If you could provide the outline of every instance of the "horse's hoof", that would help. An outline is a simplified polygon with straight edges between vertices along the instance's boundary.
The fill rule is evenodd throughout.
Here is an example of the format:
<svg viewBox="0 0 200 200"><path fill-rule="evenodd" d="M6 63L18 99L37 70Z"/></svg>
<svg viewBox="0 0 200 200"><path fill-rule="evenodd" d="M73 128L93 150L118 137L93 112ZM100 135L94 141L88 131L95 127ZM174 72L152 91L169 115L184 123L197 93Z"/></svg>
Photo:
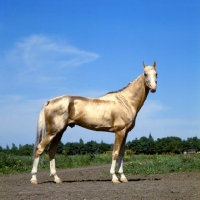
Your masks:
<svg viewBox="0 0 200 200"><path fill-rule="evenodd" d="M63 183L62 182L62 180L61 179L57 179L53 181L57 184Z"/></svg>
<svg viewBox="0 0 200 200"><path fill-rule="evenodd" d="M113 179L115 180L112 180L112 183L117 184L121 182L117 179Z"/></svg>
<svg viewBox="0 0 200 200"><path fill-rule="evenodd" d="M37 184L37 180L36 179L32 179L29 181L33 184Z"/></svg>
<svg viewBox="0 0 200 200"><path fill-rule="evenodd" d="M128 179L127 178L123 178L119 180L123 183L129 182L128 181Z"/></svg>

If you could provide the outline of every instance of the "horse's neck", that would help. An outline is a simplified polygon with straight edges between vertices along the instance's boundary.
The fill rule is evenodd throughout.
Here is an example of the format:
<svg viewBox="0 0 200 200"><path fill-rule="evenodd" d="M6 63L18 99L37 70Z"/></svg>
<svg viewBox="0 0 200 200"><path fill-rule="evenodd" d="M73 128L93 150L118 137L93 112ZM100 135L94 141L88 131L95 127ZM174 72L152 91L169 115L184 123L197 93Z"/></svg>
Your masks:
<svg viewBox="0 0 200 200"><path fill-rule="evenodd" d="M148 94L149 90L146 85L144 76L142 73L136 80L132 82L124 89L119 92L115 92L106 94L106 95L99 98L99 99L103 100L116 101L121 102L119 103L126 106L126 107L134 112L136 111L136 114L140 110Z"/></svg>
<svg viewBox="0 0 200 200"><path fill-rule="evenodd" d="M140 112L139 111L143 105L145 100L146 100L149 90L147 86L146 85L144 75L140 75L136 80L131 83L130 84L127 88L119 93L133 109L136 109L136 112Z"/></svg>

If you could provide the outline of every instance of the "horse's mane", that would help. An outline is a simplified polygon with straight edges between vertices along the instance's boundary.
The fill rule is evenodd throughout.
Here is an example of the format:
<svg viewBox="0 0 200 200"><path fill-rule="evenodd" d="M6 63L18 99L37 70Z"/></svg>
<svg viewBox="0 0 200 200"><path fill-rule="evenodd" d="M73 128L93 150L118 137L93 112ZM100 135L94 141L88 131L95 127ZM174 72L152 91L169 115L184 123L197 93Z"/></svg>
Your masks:
<svg viewBox="0 0 200 200"><path fill-rule="evenodd" d="M123 87L123 88L116 91L112 91L105 94L109 94L118 93L124 90L128 87L129 87L129 85L133 82L130 82L127 86Z"/></svg>
<svg viewBox="0 0 200 200"><path fill-rule="evenodd" d="M130 86L133 82L137 81L140 76L133 81L129 83L128 84L127 86L123 87L123 88L116 91L112 91L105 94L107 95L108 94L118 93L124 90Z"/></svg>

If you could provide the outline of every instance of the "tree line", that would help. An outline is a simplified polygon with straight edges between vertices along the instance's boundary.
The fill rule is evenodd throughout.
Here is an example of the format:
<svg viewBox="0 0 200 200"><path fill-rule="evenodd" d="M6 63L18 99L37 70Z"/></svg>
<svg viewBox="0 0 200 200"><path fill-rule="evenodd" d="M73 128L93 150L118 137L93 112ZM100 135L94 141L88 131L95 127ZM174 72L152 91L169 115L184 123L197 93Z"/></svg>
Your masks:
<svg viewBox="0 0 200 200"><path fill-rule="evenodd" d="M139 139L136 138L135 140L127 142L126 147L127 145L127 149L129 149L133 151L137 154L143 153L146 154L154 154L171 153L180 154L186 151L193 149L196 151L200 151L200 139L199 139L196 137L187 138L187 140L182 140L181 138L172 136L170 137L159 138L156 140L154 140L150 133L149 137L142 137Z"/></svg>
<svg viewBox="0 0 200 200"><path fill-rule="evenodd" d="M187 138L187 140L182 140L181 138L172 136L170 137L159 138L155 141L151 135L151 134L147 137L144 136L139 139L135 138L134 140L127 142L126 146L126 150L130 150L133 154L155 154L170 153L174 153L179 154L190 149L195 149L196 151L200 151L200 140L196 137ZM59 144L56 151L57 154L72 155L77 155L77 154L81 155L90 154L100 154L108 152L111 152L113 148L113 144L108 144L102 141L98 143L92 140L86 143L80 138L79 142L67 142L65 145L62 141ZM23 145L19 145L19 148L13 143L11 147L7 145L5 149L0 146L0 152L22 156L31 156L33 153L33 149L34 145L28 145L30 144ZM47 153L47 150L44 151Z"/></svg>

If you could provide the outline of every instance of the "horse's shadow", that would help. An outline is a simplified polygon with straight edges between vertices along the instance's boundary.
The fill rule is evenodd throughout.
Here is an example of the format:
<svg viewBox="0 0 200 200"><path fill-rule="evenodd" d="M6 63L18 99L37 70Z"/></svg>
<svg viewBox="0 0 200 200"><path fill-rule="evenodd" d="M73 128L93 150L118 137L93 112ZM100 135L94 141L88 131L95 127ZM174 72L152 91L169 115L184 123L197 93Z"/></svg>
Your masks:
<svg viewBox="0 0 200 200"><path fill-rule="evenodd" d="M74 183L89 182L111 182L111 179L86 179L86 180L84 179L82 180L63 180L62 183ZM150 180L153 181L158 181L162 179L160 178L132 178L131 180L131 178L127 181L131 182L144 181ZM48 181L44 181L37 184L48 184L46 183L57 184L53 181L47 180Z"/></svg>

